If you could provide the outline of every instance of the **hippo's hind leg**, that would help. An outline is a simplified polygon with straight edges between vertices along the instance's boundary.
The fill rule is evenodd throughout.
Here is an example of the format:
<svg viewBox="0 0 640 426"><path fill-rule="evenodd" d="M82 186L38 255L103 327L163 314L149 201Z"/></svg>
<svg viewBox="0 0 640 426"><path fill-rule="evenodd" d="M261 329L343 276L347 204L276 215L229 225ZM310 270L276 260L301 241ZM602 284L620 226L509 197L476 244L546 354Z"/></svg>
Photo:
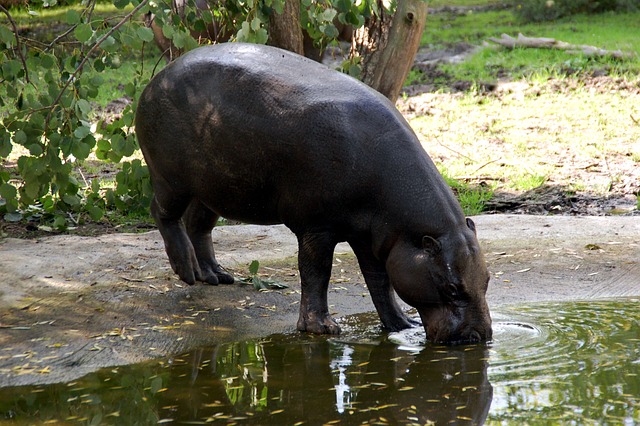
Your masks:
<svg viewBox="0 0 640 426"><path fill-rule="evenodd" d="M187 233L194 249L201 273L200 280L213 285L222 284L230 284L234 282L234 278L223 269L218 263L215 257L211 233L219 217L216 213L211 210L204 205L197 199L193 199L183 216L183 220L186 228Z"/></svg>
<svg viewBox="0 0 640 426"><path fill-rule="evenodd" d="M298 260L302 290L299 319L297 325L297 330L320 334L340 334L340 328L330 315L328 308L327 294L331 271L333 254L336 242L330 233L305 233L298 236L299 249Z"/></svg>
<svg viewBox="0 0 640 426"><path fill-rule="evenodd" d="M181 196L163 186L159 178L154 185L155 195L151 205L151 213L163 238L166 252L173 270L186 283L193 284L201 275L194 248L187 234L181 218L190 200L190 196Z"/></svg>
<svg viewBox="0 0 640 426"><path fill-rule="evenodd" d="M385 328L390 331L397 331L415 326L420 324L419 322L407 317L402 311L396 300L385 266L374 255L369 244L361 242L356 242L348 241L355 253L373 302L381 320Z"/></svg>

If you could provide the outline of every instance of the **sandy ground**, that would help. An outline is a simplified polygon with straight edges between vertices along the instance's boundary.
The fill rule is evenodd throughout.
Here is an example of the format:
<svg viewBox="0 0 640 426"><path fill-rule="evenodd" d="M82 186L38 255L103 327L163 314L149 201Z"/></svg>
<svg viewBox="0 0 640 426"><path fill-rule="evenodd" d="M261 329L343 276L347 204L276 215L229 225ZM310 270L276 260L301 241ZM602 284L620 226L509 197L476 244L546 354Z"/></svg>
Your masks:
<svg viewBox="0 0 640 426"><path fill-rule="evenodd" d="M296 239L286 228L246 225L221 227L214 230L218 259L237 276L248 276L248 265L253 259L261 262L260 274L285 282L289 287L282 290L258 291L248 284L217 286L197 285L189 286L176 279L169 266L158 231L141 234L114 234L95 237L57 236L32 240L6 239L0 242L0 387L69 381L102 367L120 365L185 352L197 346L260 337L279 332L294 332L299 302L299 286L296 265ZM636 217L565 217L510 215L486 215L475 218L492 277L488 298L490 306L550 300L571 300L640 295L640 220ZM335 318L374 310L350 248L343 244L337 247L329 299Z"/></svg>

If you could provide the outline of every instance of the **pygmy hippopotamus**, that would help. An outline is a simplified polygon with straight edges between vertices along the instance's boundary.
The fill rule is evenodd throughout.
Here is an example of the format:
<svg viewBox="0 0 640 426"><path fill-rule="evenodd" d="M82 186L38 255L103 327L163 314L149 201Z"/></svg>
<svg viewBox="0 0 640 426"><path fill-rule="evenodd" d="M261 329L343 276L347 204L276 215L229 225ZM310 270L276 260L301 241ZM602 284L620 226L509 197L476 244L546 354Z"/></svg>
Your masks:
<svg viewBox="0 0 640 426"><path fill-rule="evenodd" d="M284 224L296 235L299 246L298 262L302 289L298 330L316 333L338 334L341 330L329 313L327 295L334 249L338 242L347 241L353 249L380 319L388 330L396 331L418 324L402 312L393 293L417 310L430 341L452 343L483 341L492 337L490 313L485 299L489 276L472 221L465 217L458 202L404 118L388 99L359 81L298 55L273 47L236 43L228 43L192 49L158 73L143 91L136 111L135 130L150 172L155 195L150 209L159 229L173 270L186 282L233 283L233 278L217 263L210 234L219 217L257 224Z"/></svg>

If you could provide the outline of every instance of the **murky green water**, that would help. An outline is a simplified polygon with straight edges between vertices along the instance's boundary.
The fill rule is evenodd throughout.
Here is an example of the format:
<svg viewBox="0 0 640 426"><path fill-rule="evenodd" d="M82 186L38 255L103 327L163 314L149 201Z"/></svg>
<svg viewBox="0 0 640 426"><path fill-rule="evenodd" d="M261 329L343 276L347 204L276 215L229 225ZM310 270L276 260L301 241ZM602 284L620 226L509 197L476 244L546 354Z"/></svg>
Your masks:
<svg viewBox="0 0 640 426"><path fill-rule="evenodd" d="M389 335L380 332L375 316L351 318L339 339L295 334L201 349L179 357L132 366L103 370L70 384L0 389L0 424L31 424L57 420L64 424L203 424L207 423L270 424L423 424L431 422L438 424L640 424L640 299L535 305L494 311L494 342L489 345L450 347L422 345L423 335L417 330Z"/></svg>

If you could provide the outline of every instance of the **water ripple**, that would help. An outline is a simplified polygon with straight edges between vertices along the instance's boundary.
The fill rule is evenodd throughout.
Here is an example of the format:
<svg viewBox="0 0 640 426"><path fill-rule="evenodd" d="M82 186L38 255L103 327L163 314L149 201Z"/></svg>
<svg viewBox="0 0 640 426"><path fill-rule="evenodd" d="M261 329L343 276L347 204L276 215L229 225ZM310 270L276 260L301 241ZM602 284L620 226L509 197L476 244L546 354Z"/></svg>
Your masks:
<svg viewBox="0 0 640 426"><path fill-rule="evenodd" d="M489 419L500 422L506 418L534 419L541 416L563 422L635 424L640 415L636 396L630 399L628 395L638 395L640 388L636 363L640 355L640 299L626 299L617 301L600 301L542 304L504 309L494 313L494 341L490 346L489 377L494 389L494 398Z"/></svg>

